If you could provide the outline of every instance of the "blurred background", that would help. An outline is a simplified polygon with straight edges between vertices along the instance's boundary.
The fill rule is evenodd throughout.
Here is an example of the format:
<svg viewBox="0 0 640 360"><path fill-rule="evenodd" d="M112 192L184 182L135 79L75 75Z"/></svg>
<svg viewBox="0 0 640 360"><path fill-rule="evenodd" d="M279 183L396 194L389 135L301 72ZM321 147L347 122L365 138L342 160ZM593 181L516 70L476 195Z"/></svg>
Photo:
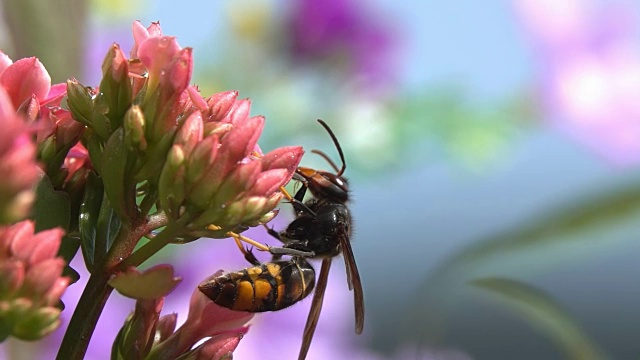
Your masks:
<svg viewBox="0 0 640 360"><path fill-rule="evenodd" d="M559 359L636 358L640 353L639 271L640 235L640 2L617 0L525 0L490 2L322 0L145 1L3 0L0 46L13 59L37 55L57 83L74 76L87 86L99 84L101 62L110 44L117 41L126 52L132 44L131 23L159 21L164 34L176 36L181 45L195 48L194 81L204 94L233 89L252 99L253 113L266 115L267 123L260 145L264 150L292 144L324 150L338 160L331 140L314 119L324 118L336 133L346 154L356 228L353 245L365 290L366 322L362 336L353 334L353 304L341 260L336 261L309 359ZM190 292L200 280L219 269L234 270L247 266L231 241L204 240L167 250L157 262L173 262L185 280L167 300L165 313L178 312L184 321ZM256 316L253 327L236 352L236 358L287 359L296 357L310 299L287 310ZM107 359L111 342L134 303L116 294L112 295L86 358ZM0 345L7 359L53 357L63 329L44 342L33 345L14 341ZM64 299L70 311L81 290L81 283L70 288ZM327 168L325 161L309 153L303 160L305 166ZM284 210L274 224L280 229L290 221ZM257 240L269 241L261 228L248 233ZM75 269L82 267L82 259L75 259Z"/></svg>

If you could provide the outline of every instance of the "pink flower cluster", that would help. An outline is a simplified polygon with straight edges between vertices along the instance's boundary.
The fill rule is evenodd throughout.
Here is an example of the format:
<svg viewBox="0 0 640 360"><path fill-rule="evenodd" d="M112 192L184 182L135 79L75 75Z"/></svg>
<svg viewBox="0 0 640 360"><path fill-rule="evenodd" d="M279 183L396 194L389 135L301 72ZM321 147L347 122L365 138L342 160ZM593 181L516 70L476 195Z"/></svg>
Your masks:
<svg viewBox="0 0 640 360"><path fill-rule="evenodd" d="M159 146L169 130L178 127L159 177L160 204L169 217L177 218L184 207L197 215L192 222L192 228L200 229L212 224L222 228L232 229L241 224L252 226L269 221L274 215L273 210L283 196L278 189L290 180L303 154L302 147L281 147L263 156L256 144L264 126L264 116L250 116L250 100L238 100L236 91L222 92L203 99L195 86L189 86L193 64L191 48L180 48L175 38L162 35L159 24L155 23L146 29L136 21L133 27L135 43L130 56L140 60L141 67L130 66L134 98L144 88L144 93L139 112L131 115L125 126L131 128L131 142L144 154ZM121 53L113 56L111 68L114 79L121 78L125 57ZM150 157L137 177L143 179L153 172L153 166L162 162Z"/></svg>
<svg viewBox="0 0 640 360"><path fill-rule="evenodd" d="M0 227L0 290L0 317L3 323L0 335L1 340L10 335L29 340L38 339L56 329L59 324L59 317L61 310L58 305L61 296L69 284L70 279L61 275L66 262L61 258L56 257L63 233L60 229L47 230L34 234L34 223L30 221L23 221L12 226L6 227Z"/></svg>

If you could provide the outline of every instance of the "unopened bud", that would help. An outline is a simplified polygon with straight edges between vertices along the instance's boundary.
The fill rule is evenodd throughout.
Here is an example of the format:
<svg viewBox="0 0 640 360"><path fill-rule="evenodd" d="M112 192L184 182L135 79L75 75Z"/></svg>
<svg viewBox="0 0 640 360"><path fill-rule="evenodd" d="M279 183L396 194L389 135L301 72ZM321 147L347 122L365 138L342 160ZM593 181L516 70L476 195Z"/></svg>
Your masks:
<svg viewBox="0 0 640 360"><path fill-rule="evenodd" d="M181 146L175 144L169 152L168 156L160 175L159 184L160 203L162 208L170 218L177 218L179 214L179 208L183 203L185 196L185 155Z"/></svg>
<svg viewBox="0 0 640 360"><path fill-rule="evenodd" d="M138 105L134 105L126 112L124 124L125 126L125 140L128 146L132 149L134 149L141 153L146 151L147 147L147 142L145 136L145 121L144 114Z"/></svg>

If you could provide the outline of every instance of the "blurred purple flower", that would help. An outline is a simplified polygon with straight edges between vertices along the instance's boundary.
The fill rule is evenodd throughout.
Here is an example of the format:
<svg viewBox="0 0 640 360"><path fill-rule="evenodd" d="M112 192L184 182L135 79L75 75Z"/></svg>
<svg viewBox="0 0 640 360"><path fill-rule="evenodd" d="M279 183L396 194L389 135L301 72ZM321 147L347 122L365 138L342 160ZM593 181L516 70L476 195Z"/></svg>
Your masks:
<svg viewBox="0 0 640 360"><path fill-rule="evenodd" d="M362 88L372 90L381 90L396 82L395 67L398 38L391 26L370 13L370 4L355 0L330 0L324 1L298 0L293 3L289 21L292 57L299 61L321 60L329 63L333 69L336 65L346 67L346 71Z"/></svg>
<svg viewBox="0 0 640 360"><path fill-rule="evenodd" d="M549 119L560 128L578 139L612 162L619 165L630 165L640 163L640 43L637 34L637 5L627 1L603 2L575 0L564 1L544 0L521 0L516 3L516 11L533 45L540 68L542 101Z"/></svg>

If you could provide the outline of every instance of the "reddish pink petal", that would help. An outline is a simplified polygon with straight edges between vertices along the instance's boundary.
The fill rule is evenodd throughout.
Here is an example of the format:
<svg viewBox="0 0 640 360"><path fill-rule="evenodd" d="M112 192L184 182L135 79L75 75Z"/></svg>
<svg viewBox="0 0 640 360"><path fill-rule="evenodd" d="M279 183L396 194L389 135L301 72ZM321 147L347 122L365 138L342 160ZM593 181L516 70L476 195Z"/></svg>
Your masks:
<svg viewBox="0 0 640 360"><path fill-rule="evenodd" d="M279 168L283 168L293 173L298 167L304 152L303 148L300 146L288 146L286 147L281 147L273 150L263 156L261 160L264 170Z"/></svg>
<svg viewBox="0 0 640 360"><path fill-rule="evenodd" d="M9 230L6 235L10 240L10 252L14 258L26 261L37 244L33 239L34 225L32 221L25 220L13 225Z"/></svg>
<svg viewBox="0 0 640 360"><path fill-rule="evenodd" d="M5 298L10 296L13 292L17 291L21 288L25 278L25 274L26 270L23 262L15 259L11 259L7 260L3 260L0 264L0 294Z"/></svg>
<svg viewBox="0 0 640 360"><path fill-rule="evenodd" d="M14 107L17 108L34 94L40 100L45 99L49 93L51 86L51 79L48 73L40 61L34 57L18 60L8 67L0 76L0 83L7 91Z"/></svg>
<svg viewBox="0 0 640 360"><path fill-rule="evenodd" d="M169 71L170 76L169 81L172 90L181 92L188 88L192 73L193 67L193 56L191 48L186 48L179 51L178 58L172 66Z"/></svg>
<svg viewBox="0 0 640 360"><path fill-rule="evenodd" d="M59 228L42 231L33 236L33 241L37 244L32 251L29 257L28 262L29 264L33 264L55 257L56 254L59 248L64 231Z"/></svg>
<svg viewBox="0 0 640 360"><path fill-rule="evenodd" d="M249 118L251 105L251 101L248 99L244 99L235 102L233 107L231 109L228 114L228 121L237 126L239 126Z"/></svg>
<svg viewBox="0 0 640 360"><path fill-rule="evenodd" d="M162 33L159 22L152 22L148 28L144 28L144 26L138 21L133 22L133 29L134 45L131 50L130 56L133 60L133 58L138 58L137 51L140 44L150 37L162 36Z"/></svg>
<svg viewBox="0 0 640 360"><path fill-rule="evenodd" d="M138 58L137 52L139 45L145 41L146 39L150 37L149 31L140 23L142 22L135 20L132 26L132 30L134 41L134 45L131 50L130 55L132 59Z"/></svg>
<svg viewBox="0 0 640 360"><path fill-rule="evenodd" d="M16 119L15 112L16 114L16 109L13 105L9 96L6 90L0 86L0 124L4 130L6 128L8 123L11 122L19 123L19 119Z"/></svg>
<svg viewBox="0 0 640 360"><path fill-rule="evenodd" d="M74 144L79 141L85 129L84 125L73 119L70 112L62 109L57 109L50 115L55 121L57 125L56 136L59 143L67 145L68 144Z"/></svg>
<svg viewBox="0 0 640 360"><path fill-rule="evenodd" d="M261 173L255 183L251 189L252 195L262 196L266 197L270 197L278 188L286 184L289 180L292 175L287 169L273 169Z"/></svg>
<svg viewBox="0 0 640 360"><path fill-rule="evenodd" d="M60 102L66 95L67 83L60 83L52 86L46 98L42 101L42 105L55 106L60 106Z"/></svg>
<svg viewBox="0 0 640 360"><path fill-rule="evenodd" d="M231 172L220 179L216 178L214 181L222 181L222 185L218 188L214 197L214 203L221 205L226 204L229 202L235 200L249 190L253 191L254 183L258 180L261 173L260 164L256 161L254 161L249 163L236 166Z"/></svg>
<svg viewBox="0 0 640 360"><path fill-rule="evenodd" d="M253 150L262 132L264 125L264 119L261 115L247 119L244 123L234 125L234 129L222 139L222 145L227 155L225 159L228 165L234 165L240 161Z"/></svg>
<svg viewBox="0 0 640 360"><path fill-rule="evenodd" d="M190 333L195 341L205 337L212 336L233 329L235 329L247 323L254 315L253 313L238 311L234 311L220 306L216 304L196 288L191 297L190 306L188 317L183 327L190 329L187 333Z"/></svg>
<svg viewBox="0 0 640 360"><path fill-rule="evenodd" d="M129 75L129 64L128 60L126 56L118 44L114 43L111 47L102 66L103 71L109 75L114 81L119 82L129 81L128 77Z"/></svg>
<svg viewBox="0 0 640 360"><path fill-rule="evenodd" d="M212 336L219 332L237 328L249 321L254 315L253 313L234 311L217 305L196 287L191 296L188 316L185 325L198 330L202 333L200 337ZM224 271L220 270L203 281L203 283L221 275Z"/></svg>
<svg viewBox="0 0 640 360"><path fill-rule="evenodd" d="M210 136L205 138L196 145L191 153L186 155L188 157L186 178L192 185L198 182L202 179L218 175L215 173L210 173L211 167L215 160L218 154L219 144L217 136Z"/></svg>
<svg viewBox="0 0 640 360"><path fill-rule="evenodd" d="M181 49L175 38L176 37L163 36L161 37L151 37L140 44L137 53L138 57L148 70L149 76L149 88L147 91L152 92L156 86L163 69L168 67L173 63L175 58L180 54Z"/></svg>
<svg viewBox="0 0 640 360"><path fill-rule="evenodd" d="M206 341L195 350L196 360L217 360L227 358L236 348L243 337L248 331L250 327L245 327L239 328L232 331L216 336Z"/></svg>
<svg viewBox="0 0 640 360"><path fill-rule="evenodd" d="M177 321L177 316L176 312L171 314L165 315L159 319L157 329L158 341L161 342L167 339L174 331L176 327Z"/></svg>
<svg viewBox="0 0 640 360"><path fill-rule="evenodd" d="M0 51L0 74L13 63L13 62L8 55L7 56L4 52Z"/></svg>
<svg viewBox="0 0 640 360"><path fill-rule="evenodd" d="M50 288L48 292L44 296L46 304L53 305L57 304L60 298L64 293L70 283L70 278L66 277L59 277Z"/></svg>
<svg viewBox="0 0 640 360"><path fill-rule="evenodd" d="M235 101L238 95L238 91L226 91L228 92L223 92L212 95L207 101L208 105L210 109L210 116L206 121L220 121L224 119L233 107L236 101Z"/></svg>
<svg viewBox="0 0 640 360"><path fill-rule="evenodd" d="M199 290L199 288L197 288L192 292L192 296L190 297L189 310L189 316L193 319L190 321L196 321L197 317L202 313L204 308L211 300L202 294ZM206 282L210 280L223 274L225 272L222 270L218 270L218 271L204 280L203 282ZM189 321L189 319L186 320Z"/></svg>
<svg viewBox="0 0 640 360"><path fill-rule="evenodd" d="M40 109L40 103L34 94L30 98L23 102L17 110L17 113L25 119L26 121L31 122L36 121L38 117L41 112ZM46 116L49 112L47 108L43 110L42 114Z"/></svg>
<svg viewBox="0 0 640 360"><path fill-rule="evenodd" d="M194 86L188 86L187 89L188 95L194 106L199 110L205 113L208 109L208 105L207 103L200 94L199 90Z"/></svg>
<svg viewBox="0 0 640 360"><path fill-rule="evenodd" d="M60 277L61 277L62 271L66 263L62 258L56 258L52 259L49 259L36 264L32 264L32 266L26 269L25 286L32 294L46 294L52 286L54 286Z"/></svg>
<svg viewBox="0 0 640 360"><path fill-rule="evenodd" d="M174 144L182 145L185 153L190 154L198 143L202 141L203 137L203 119L200 111L195 111L187 118L176 134Z"/></svg>
<svg viewBox="0 0 640 360"><path fill-rule="evenodd" d="M26 174L34 170L30 165L35 165L35 146L33 145L29 134L25 132L26 133L18 134L9 144L13 147L3 154L2 164L0 164L0 170L9 169L13 170L4 174L13 177L23 183L26 181ZM4 177L3 182L5 186L11 182Z"/></svg>
<svg viewBox="0 0 640 360"><path fill-rule="evenodd" d="M149 36L162 36L162 32L161 28L160 23L159 21L153 21L147 29Z"/></svg>
<svg viewBox="0 0 640 360"><path fill-rule="evenodd" d="M205 296L204 294L200 293L200 295L206 298L209 302L205 308L199 320L199 327L202 337L212 336L229 330L237 328L245 324L256 314L252 313L239 311L235 311L219 306Z"/></svg>

